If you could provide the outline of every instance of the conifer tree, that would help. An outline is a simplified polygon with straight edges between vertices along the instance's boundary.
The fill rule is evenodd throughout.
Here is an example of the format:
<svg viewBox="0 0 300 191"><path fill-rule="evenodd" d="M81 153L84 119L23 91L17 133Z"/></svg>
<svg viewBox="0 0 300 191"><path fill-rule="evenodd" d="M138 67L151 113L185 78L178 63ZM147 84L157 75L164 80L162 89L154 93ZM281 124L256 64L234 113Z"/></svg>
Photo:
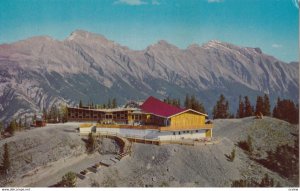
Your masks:
<svg viewBox="0 0 300 191"><path fill-rule="evenodd" d="M192 109L196 111L200 111L199 112L205 113L205 109L202 103L198 101L194 95L193 95L190 97L187 93L184 105L186 109ZM178 104L179 106L180 104L180 100Z"/></svg>
<svg viewBox="0 0 300 191"><path fill-rule="evenodd" d="M242 100L241 96L239 96L239 106L237 112L237 118L243 118L244 116L244 104Z"/></svg>
<svg viewBox="0 0 300 191"><path fill-rule="evenodd" d="M67 105L61 105L60 110L61 121L63 122L67 122L68 118L68 112Z"/></svg>
<svg viewBox="0 0 300 191"><path fill-rule="evenodd" d="M277 104L273 110L273 117L287 121L291 123L295 124L299 123L299 109L298 105L295 105L293 101L287 99L281 100L278 97Z"/></svg>
<svg viewBox="0 0 300 191"><path fill-rule="evenodd" d="M46 119L47 121L48 117L48 113L45 107L43 109L43 115L44 119Z"/></svg>
<svg viewBox="0 0 300 191"><path fill-rule="evenodd" d="M82 108L83 106L82 100L80 100L79 104L79 108Z"/></svg>
<svg viewBox="0 0 300 191"><path fill-rule="evenodd" d="M263 114L264 112L264 105L263 98L261 96L257 96L256 105L255 111L255 115L259 115L260 113Z"/></svg>
<svg viewBox="0 0 300 191"><path fill-rule="evenodd" d="M17 130L17 125L16 120L13 119L9 124L7 129L5 130L8 132L12 135L14 135L14 134Z"/></svg>
<svg viewBox="0 0 300 191"><path fill-rule="evenodd" d="M279 97L277 99L277 103L273 110L273 112L272 116L275 118L280 118L280 116L279 111L277 107L280 102L281 101Z"/></svg>
<svg viewBox="0 0 300 191"><path fill-rule="evenodd" d="M196 104L196 99L194 95L192 95L190 101L190 107L191 109L195 108Z"/></svg>
<svg viewBox="0 0 300 191"><path fill-rule="evenodd" d="M112 103L112 108L116 108L117 107L117 103L116 98L113 98Z"/></svg>
<svg viewBox="0 0 300 191"><path fill-rule="evenodd" d="M7 174L11 166L10 161L9 150L8 145L6 142L4 145L4 150L2 158L2 164L1 164L3 172L6 174Z"/></svg>
<svg viewBox="0 0 300 191"><path fill-rule="evenodd" d="M112 108L111 99L110 98L108 99L107 108Z"/></svg>
<svg viewBox="0 0 300 191"><path fill-rule="evenodd" d="M227 100L225 98L223 94L221 94L219 99L213 109L213 117L214 119L223 118L228 118L230 116L229 109L229 104Z"/></svg>
<svg viewBox="0 0 300 191"><path fill-rule="evenodd" d="M75 187L76 185L77 176L76 175L74 172L69 172L65 174L62 178L61 183L60 181L61 186L66 187Z"/></svg>
<svg viewBox="0 0 300 191"><path fill-rule="evenodd" d="M249 99L248 96L245 96L244 99L244 104L245 110L244 117L247 117L252 116L252 107Z"/></svg>
<svg viewBox="0 0 300 191"><path fill-rule="evenodd" d="M191 108L191 100L189 95L187 93L186 96L184 104L185 108Z"/></svg>
<svg viewBox="0 0 300 191"><path fill-rule="evenodd" d="M180 99L172 98L172 99L169 97L168 97L162 101L166 102L165 103L178 107L180 107Z"/></svg>
<svg viewBox="0 0 300 191"><path fill-rule="evenodd" d="M272 115L271 114L270 109L271 108L270 103L269 97L266 93L264 96L263 104L264 102L263 106L264 105L263 111L263 115L268 116Z"/></svg>
<svg viewBox="0 0 300 191"><path fill-rule="evenodd" d="M172 105L177 107L177 100L176 99L172 99Z"/></svg>
<svg viewBox="0 0 300 191"><path fill-rule="evenodd" d="M96 145L96 141L92 133L89 133L87 143L86 141L86 145L87 153L88 153L90 154L94 152Z"/></svg>
<svg viewBox="0 0 300 191"><path fill-rule="evenodd" d="M172 99L171 101L171 105L178 107L177 106L177 100L176 99Z"/></svg>
<svg viewBox="0 0 300 191"><path fill-rule="evenodd" d="M50 109L49 115L49 119L53 121L53 122L57 122L57 119L61 116L59 114L59 110L57 106L54 104L53 103Z"/></svg>
<svg viewBox="0 0 300 191"><path fill-rule="evenodd" d="M177 100L177 107L181 107L181 102L179 98Z"/></svg>
<svg viewBox="0 0 300 191"><path fill-rule="evenodd" d="M198 108L194 110L201 112L202 113L206 113L206 111L204 105L201 103L199 103L197 107Z"/></svg>

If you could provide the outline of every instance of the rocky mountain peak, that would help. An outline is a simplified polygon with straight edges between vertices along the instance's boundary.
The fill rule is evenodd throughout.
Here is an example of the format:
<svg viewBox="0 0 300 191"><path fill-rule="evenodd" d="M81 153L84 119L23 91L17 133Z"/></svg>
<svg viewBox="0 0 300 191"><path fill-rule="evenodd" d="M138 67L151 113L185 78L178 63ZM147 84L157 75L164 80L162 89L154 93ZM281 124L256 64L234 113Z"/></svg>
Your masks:
<svg viewBox="0 0 300 191"><path fill-rule="evenodd" d="M0 45L0 93L0 117L0 121L19 116L25 113L39 111L43 108L49 108L54 103L65 102L72 105L82 99L103 103L113 94L122 103L129 99L143 99L150 95L161 98L172 97L184 98L187 92L199 96L209 111L221 93L230 98L229 102L235 107L237 95L252 95L251 100L256 99L256 94L268 92L275 99L283 96L298 101L299 79L298 69L299 65L295 63L287 64L266 54L259 54L262 50L255 48L241 47L228 43L212 40L201 46L194 44L183 50L163 40L159 41L142 51L133 51L105 38L100 35L80 30L76 30L66 39L62 42L44 36L36 37L10 44ZM239 88L239 92L231 91Z"/></svg>
<svg viewBox="0 0 300 191"><path fill-rule="evenodd" d="M86 39L92 37L93 35L92 33L82 30L77 30L73 31L67 39L68 40L74 40L79 38L83 38Z"/></svg>
<svg viewBox="0 0 300 191"><path fill-rule="evenodd" d="M70 36L65 40L69 41L73 41L88 42L98 42L106 44L111 44L115 42L109 40L103 36L98 34L97 34L82 30L75 30L75 31L70 34Z"/></svg>
<svg viewBox="0 0 300 191"><path fill-rule="evenodd" d="M190 45L186 48L189 49L195 49L202 48L198 45L200 44L195 43Z"/></svg>
<svg viewBox="0 0 300 191"><path fill-rule="evenodd" d="M160 51L171 50L171 51L175 50L179 50L180 49L176 46L164 40L159 40L158 42L154 44L149 46L146 50L155 50Z"/></svg>
<svg viewBox="0 0 300 191"><path fill-rule="evenodd" d="M238 47L232 44L224 42L222 42L218 40L213 40L209 41L201 46L206 49L222 49L226 48L233 49L240 49L240 47Z"/></svg>

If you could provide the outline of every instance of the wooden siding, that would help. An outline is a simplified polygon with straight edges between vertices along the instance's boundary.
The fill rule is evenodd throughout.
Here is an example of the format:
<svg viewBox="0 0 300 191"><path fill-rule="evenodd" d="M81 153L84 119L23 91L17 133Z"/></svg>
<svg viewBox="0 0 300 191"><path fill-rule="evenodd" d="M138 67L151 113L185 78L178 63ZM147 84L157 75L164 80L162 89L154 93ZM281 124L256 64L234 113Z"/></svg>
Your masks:
<svg viewBox="0 0 300 191"><path fill-rule="evenodd" d="M213 128L213 124L197 124L199 125L187 126L183 126L185 127L179 126L165 126L159 127L159 130L162 131L177 131L192 130L207 129L211 129Z"/></svg>
<svg viewBox="0 0 300 191"><path fill-rule="evenodd" d="M96 127L99 128L113 128L128 129L149 129L158 130L159 128L159 126L149 125L143 125L137 126L129 125L125 125L109 124L96 124Z"/></svg>
<svg viewBox="0 0 300 191"><path fill-rule="evenodd" d="M212 136L212 129L210 129L206 131L206 136L207 138L211 138Z"/></svg>
<svg viewBox="0 0 300 191"><path fill-rule="evenodd" d="M190 111L188 112L187 112L171 117L171 122L170 127L173 128L181 128L183 129L187 127L198 126L204 125L205 123L205 117L204 115L200 115L196 113Z"/></svg>

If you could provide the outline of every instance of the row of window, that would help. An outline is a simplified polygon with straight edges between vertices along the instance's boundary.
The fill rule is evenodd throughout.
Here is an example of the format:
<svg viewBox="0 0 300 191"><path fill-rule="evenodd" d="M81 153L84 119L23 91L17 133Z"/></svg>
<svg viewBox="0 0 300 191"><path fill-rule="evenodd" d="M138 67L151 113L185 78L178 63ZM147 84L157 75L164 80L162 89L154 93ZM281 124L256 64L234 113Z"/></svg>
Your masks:
<svg viewBox="0 0 300 191"><path fill-rule="evenodd" d="M198 130L194 130L196 131L180 131L176 133L177 132L173 132L173 135L177 135L176 134L178 135L190 133L193 134L194 133L198 133Z"/></svg>
<svg viewBox="0 0 300 191"><path fill-rule="evenodd" d="M70 114L69 117L74 118L97 118L110 119L114 118L112 119L127 119L127 115L122 114L120 115L105 115L107 116L103 115L102 116L100 115L93 115L95 116L86 114L84 115Z"/></svg>
<svg viewBox="0 0 300 191"><path fill-rule="evenodd" d="M100 114L105 114L105 112L93 111L69 111L68 113L84 114L97 114L102 115ZM127 115L128 112L127 111L124 111L120 112L114 112L110 114L119 115Z"/></svg>

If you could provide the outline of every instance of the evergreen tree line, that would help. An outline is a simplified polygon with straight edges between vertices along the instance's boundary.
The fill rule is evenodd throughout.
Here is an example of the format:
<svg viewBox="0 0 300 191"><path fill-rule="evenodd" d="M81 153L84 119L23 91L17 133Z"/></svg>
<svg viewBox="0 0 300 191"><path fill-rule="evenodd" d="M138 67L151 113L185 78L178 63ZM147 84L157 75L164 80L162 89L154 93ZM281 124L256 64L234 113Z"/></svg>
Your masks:
<svg viewBox="0 0 300 191"><path fill-rule="evenodd" d="M271 107L269 95L265 94L262 96L257 96L255 105L252 105L248 96L244 96L242 100L242 96L239 96L239 104L237 109L236 116L230 113L229 107L230 107L229 103L223 94L221 94L215 105L213 109L212 115L214 119L235 118L233 117L240 118L247 117L257 115L270 116L287 121L291 123L295 124L299 123L299 105L290 100L286 99L280 100L282 99L278 98L276 106L274 108L271 114ZM202 103L196 99L194 95L190 96L187 93L184 103L184 108L192 109L200 112L205 113L205 109ZM181 107L181 103L180 99L171 98L167 97L163 102L173 105L177 107Z"/></svg>
<svg viewBox="0 0 300 191"><path fill-rule="evenodd" d="M271 115L270 108L270 102L269 97L266 93L263 97L261 96L257 96L255 109L251 104L250 100L249 100L248 96L245 96L243 101L240 95L239 99L239 104L236 115L236 118L240 118L247 117L255 115L260 115L269 116Z"/></svg>
<svg viewBox="0 0 300 191"><path fill-rule="evenodd" d="M62 105L59 107L55 104L53 104L50 108L49 110L43 109L43 116L42 116L44 120L48 123L52 123L67 122L68 114L67 106L66 105ZM34 114L33 119L34 122L36 120L36 116Z"/></svg>
<svg viewBox="0 0 300 191"><path fill-rule="evenodd" d="M218 119L231 118L235 117L231 114L230 115L229 108L229 102L228 102L223 94L221 94L219 98L219 99L216 104L213 108L213 113L212 111L213 117L213 119Z"/></svg>
<svg viewBox="0 0 300 191"><path fill-rule="evenodd" d="M92 101L90 104L90 102L86 105L83 104L82 100L79 101L79 108L83 108L87 107L91 109L107 109L116 108L118 107L117 100L116 98L110 99L110 97L107 101L107 103L102 104L98 105L100 104L94 104Z"/></svg>
<svg viewBox="0 0 300 191"><path fill-rule="evenodd" d="M203 103L202 103L198 100L196 99L194 95L190 96L187 94L185 99L184 106L184 107L188 109L192 109L199 112L204 113L206 113L205 107L204 107Z"/></svg>
<svg viewBox="0 0 300 191"><path fill-rule="evenodd" d="M298 124L299 122L299 105L294 103L292 100L286 99L281 100L279 97L277 100L277 102L275 107L274 108L272 114L271 112L271 108L269 96L266 94L263 96L257 96L255 108L251 104L248 97L246 95L244 98L244 103L241 99L241 95L239 101L239 106L237 112L236 118L240 118L245 117L256 115L271 116L279 119L284 120L293 124Z"/></svg>
<svg viewBox="0 0 300 191"><path fill-rule="evenodd" d="M254 105L252 105L248 96L245 96L242 100L242 96L239 96L239 103L238 108L236 114L236 118L240 118L252 116L256 115L271 116L271 115L275 118L281 119L289 122L293 124L299 124L299 105L294 103L292 100L286 99L280 100L282 99L278 98L277 103L273 110L273 113L271 113L271 108L270 99L268 95L264 93L264 96L257 96L255 108ZM212 114L214 119L234 118L234 115L229 113L229 103L222 93L214 106Z"/></svg>
<svg viewBox="0 0 300 191"><path fill-rule="evenodd" d="M195 95L191 95L187 94L186 95L184 103L184 108L188 109L192 109L200 112L205 113L205 109L203 105L200 101L196 99ZM181 106L181 100L179 99L166 97L168 98L164 99L164 102L169 104L180 108Z"/></svg>
<svg viewBox="0 0 300 191"><path fill-rule="evenodd" d="M1 134L5 132L7 132L12 135L17 131L21 131L28 127L27 121L27 117L26 115L24 119L20 118L18 119L20 120L12 119L7 125L5 129L4 126L0 121L0 130Z"/></svg>
<svg viewBox="0 0 300 191"><path fill-rule="evenodd" d="M293 124L298 124L299 122L299 105L294 103L293 101L286 99L281 100L279 97L277 100L277 103L273 110L273 117L287 121Z"/></svg>
<svg viewBox="0 0 300 191"><path fill-rule="evenodd" d="M257 181L253 179L244 179L236 180L232 182L231 187L281 187L280 183L279 182L275 183L274 179L268 176L268 174L265 174L263 178L259 181Z"/></svg>
<svg viewBox="0 0 300 191"><path fill-rule="evenodd" d="M15 133L15 132L24 130L30 126L30 122L28 122L29 118L26 114L24 118L20 118L17 120L18 119L13 119L5 125L1 122L0 123L0 135L2 135L6 132L10 134L10 135L14 135ZM30 119L33 120L33 119L34 118Z"/></svg>
<svg viewBox="0 0 300 191"><path fill-rule="evenodd" d="M15 133L15 132L25 130L25 129L30 127L30 125L34 123L38 116L34 115L32 117L28 117L26 114L24 118L20 117L17 121L17 119L13 119L9 122L7 124L5 129L5 125L1 122L0 123L0 134L7 132L12 135L16 134ZM42 118L47 122L45 123L52 123L65 122L67 121L68 113L66 105L62 105L58 108L54 103L49 110L43 109L43 114Z"/></svg>
<svg viewBox="0 0 300 191"><path fill-rule="evenodd" d="M181 106L181 104L180 99L172 98L168 97L162 101L164 101L166 103L180 108Z"/></svg>
<svg viewBox="0 0 300 191"><path fill-rule="evenodd" d="M184 103L184 108L188 109L192 109L199 112L205 113L205 109L203 105L200 101L196 99L195 95L191 95L187 94L186 95ZM172 98L168 97L162 101L164 101L166 103L180 108L181 106L181 100L178 98Z"/></svg>

